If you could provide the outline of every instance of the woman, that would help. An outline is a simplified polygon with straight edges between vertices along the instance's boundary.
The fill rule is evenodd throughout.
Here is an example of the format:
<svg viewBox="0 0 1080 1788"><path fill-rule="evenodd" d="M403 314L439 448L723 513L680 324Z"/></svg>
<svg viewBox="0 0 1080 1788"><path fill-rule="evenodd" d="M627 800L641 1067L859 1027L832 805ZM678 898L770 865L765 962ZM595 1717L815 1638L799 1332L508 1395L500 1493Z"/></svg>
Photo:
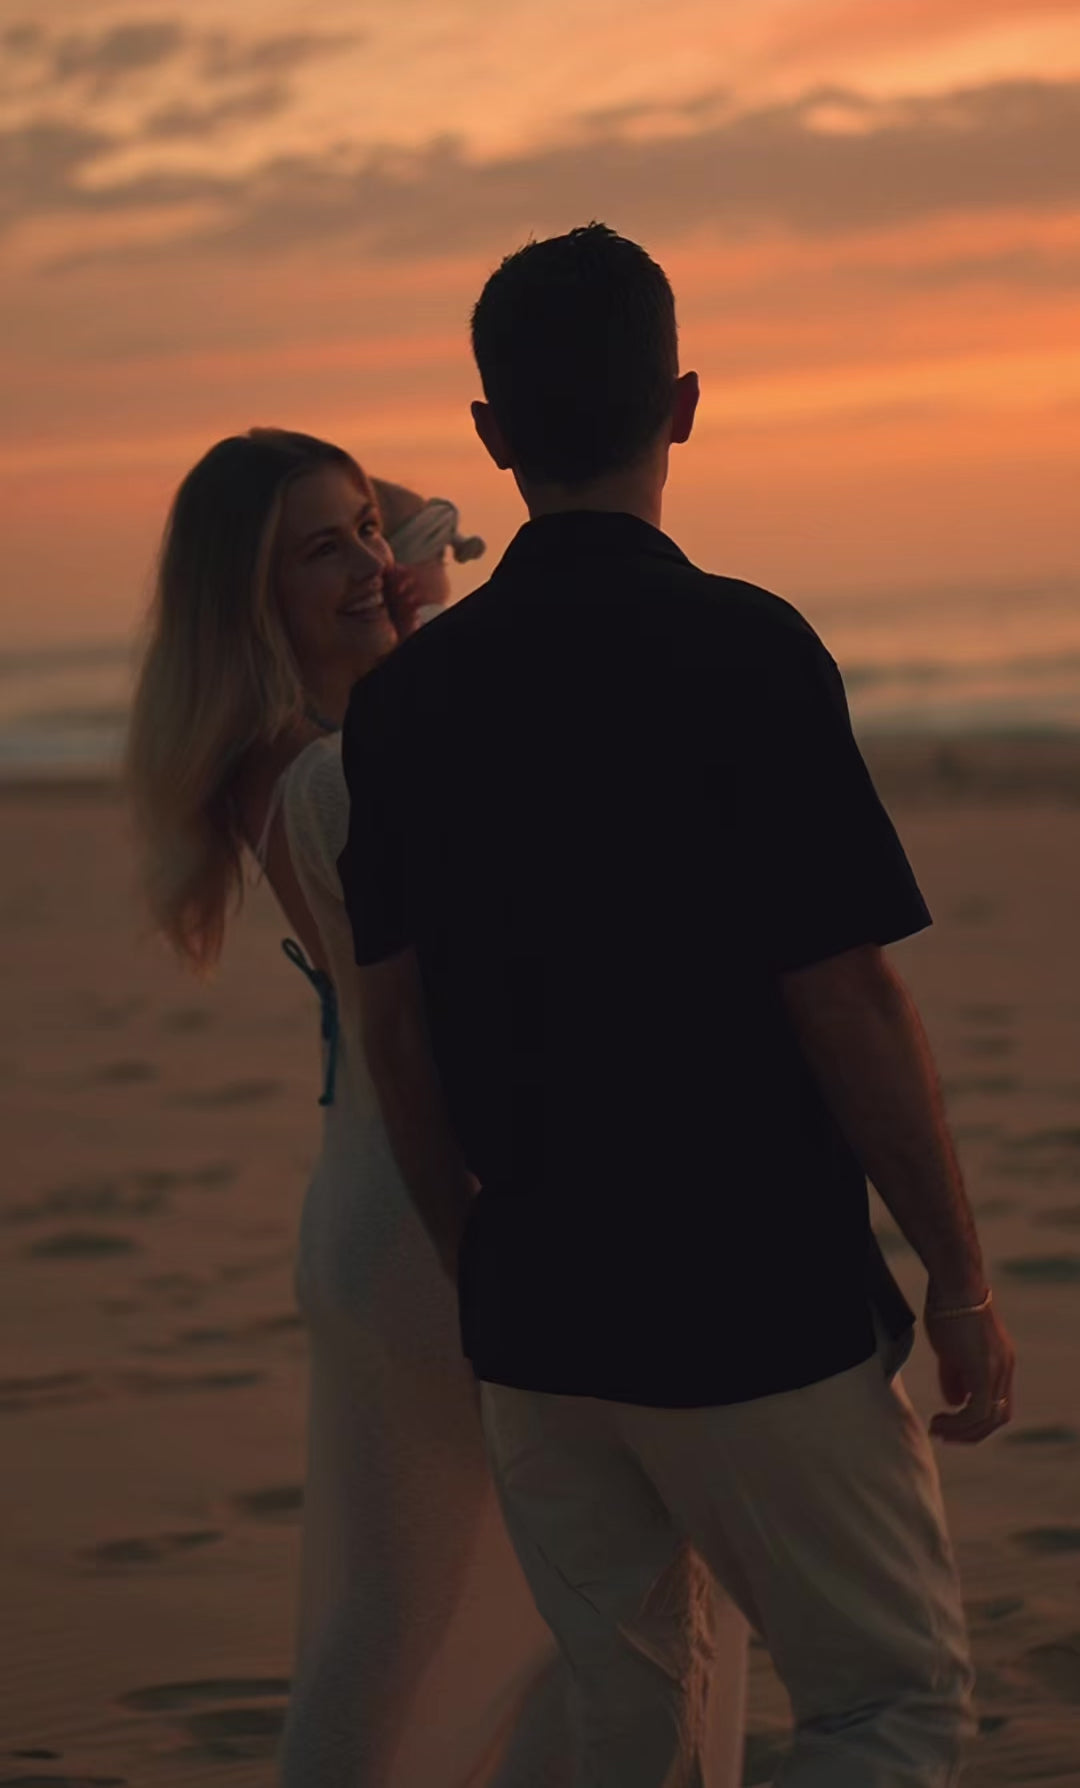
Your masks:
<svg viewBox="0 0 1080 1788"><path fill-rule="evenodd" d="M158 926L195 970L211 969L223 946L228 909L242 897L244 848L254 849L295 936L289 948L320 994L325 1052L323 1146L302 1210L296 1278L311 1345L310 1415L297 1666L282 1751L284 1788L548 1788L573 1776L563 1678L503 1532L485 1466L472 1382L460 1355L455 1302L392 1160L360 1046L350 933L335 867L348 822L338 736L352 684L394 647L443 587L430 575L449 544L471 557L482 543L460 542L453 517L385 486L386 504L409 497L396 529L421 572L395 569L373 484L344 451L304 435L256 429L218 443L183 481L166 532L151 631L133 711L128 760L151 907ZM684 1555L659 1584L641 1586L651 1611L630 1641L686 1686L681 1781L699 1783L708 1748L702 1712L707 1621L699 1566ZM738 1723L729 1699L719 1711L721 1745L734 1749ZM727 1768L709 1767L710 1788L727 1788Z"/></svg>

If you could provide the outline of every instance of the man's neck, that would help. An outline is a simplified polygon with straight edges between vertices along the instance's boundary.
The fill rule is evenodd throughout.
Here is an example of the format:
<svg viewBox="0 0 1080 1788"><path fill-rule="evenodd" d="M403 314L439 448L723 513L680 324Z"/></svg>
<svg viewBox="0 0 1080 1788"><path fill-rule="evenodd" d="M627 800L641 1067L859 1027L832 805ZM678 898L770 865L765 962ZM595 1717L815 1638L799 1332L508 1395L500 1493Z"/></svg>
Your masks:
<svg viewBox="0 0 1080 1788"><path fill-rule="evenodd" d="M663 471L652 463L646 466L638 466L580 485L533 484L517 479L531 519L566 512L608 512L632 515L658 529L661 525L664 481Z"/></svg>

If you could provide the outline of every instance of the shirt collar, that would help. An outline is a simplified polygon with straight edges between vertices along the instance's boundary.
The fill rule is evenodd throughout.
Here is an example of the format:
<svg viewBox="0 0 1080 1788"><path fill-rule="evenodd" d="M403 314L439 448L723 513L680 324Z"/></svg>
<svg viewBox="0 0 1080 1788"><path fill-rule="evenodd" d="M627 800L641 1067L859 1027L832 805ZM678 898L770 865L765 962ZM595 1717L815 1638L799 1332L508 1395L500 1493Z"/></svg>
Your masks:
<svg viewBox="0 0 1080 1788"><path fill-rule="evenodd" d="M679 547L663 532L638 517L622 512L572 510L545 515L528 521L511 541L498 567L500 571L568 555L648 554L686 565L689 561Z"/></svg>

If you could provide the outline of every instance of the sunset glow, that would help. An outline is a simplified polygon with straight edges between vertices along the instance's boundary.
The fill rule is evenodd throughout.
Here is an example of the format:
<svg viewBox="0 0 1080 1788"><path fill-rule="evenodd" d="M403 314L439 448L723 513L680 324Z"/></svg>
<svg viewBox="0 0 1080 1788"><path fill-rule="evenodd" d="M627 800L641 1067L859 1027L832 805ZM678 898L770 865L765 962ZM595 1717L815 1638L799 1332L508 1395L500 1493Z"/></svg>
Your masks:
<svg viewBox="0 0 1080 1788"><path fill-rule="evenodd" d="M517 525L516 493L487 466L469 428L468 309L491 265L524 239L598 216L645 242L670 271L679 300L685 363L701 371L705 394L699 434L674 466L668 524L698 560L777 584L787 593L1074 573L1080 568L1075 489L1080 437L1080 18L1076 5L1036 0L752 0L674 0L659 14L640 0L404 0L382 12L332 0L188 0L186 5L2 1L0 101L8 195L3 215L0 362L7 423L0 456L5 636L15 643L122 636L138 612L164 507L184 469L216 436L268 420L336 436L376 471L452 497L497 548Z"/></svg>

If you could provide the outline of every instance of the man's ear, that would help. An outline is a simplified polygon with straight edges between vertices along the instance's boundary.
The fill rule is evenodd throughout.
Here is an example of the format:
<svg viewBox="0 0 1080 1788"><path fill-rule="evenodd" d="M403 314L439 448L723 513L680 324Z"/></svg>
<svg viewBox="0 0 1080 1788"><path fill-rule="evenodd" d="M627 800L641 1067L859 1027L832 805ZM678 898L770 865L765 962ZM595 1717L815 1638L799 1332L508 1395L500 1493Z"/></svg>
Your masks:
<svg viewBox="0 0 1080 1788"><path fill-rule="evenodd" d="M471 412L477 434L489 455L499 470L510 470L513 465L513 457L495 415L488 403L478 400L471 403Z"/></svg>
<svg viewBox="0 0 1080 1788"><path fill-rule="evenodd" d="M673 444L682 444L688 441L692 432L700 396L700 382L696 372L690 371L680 376L676 383L672 417L670 438Z"/></svg>

